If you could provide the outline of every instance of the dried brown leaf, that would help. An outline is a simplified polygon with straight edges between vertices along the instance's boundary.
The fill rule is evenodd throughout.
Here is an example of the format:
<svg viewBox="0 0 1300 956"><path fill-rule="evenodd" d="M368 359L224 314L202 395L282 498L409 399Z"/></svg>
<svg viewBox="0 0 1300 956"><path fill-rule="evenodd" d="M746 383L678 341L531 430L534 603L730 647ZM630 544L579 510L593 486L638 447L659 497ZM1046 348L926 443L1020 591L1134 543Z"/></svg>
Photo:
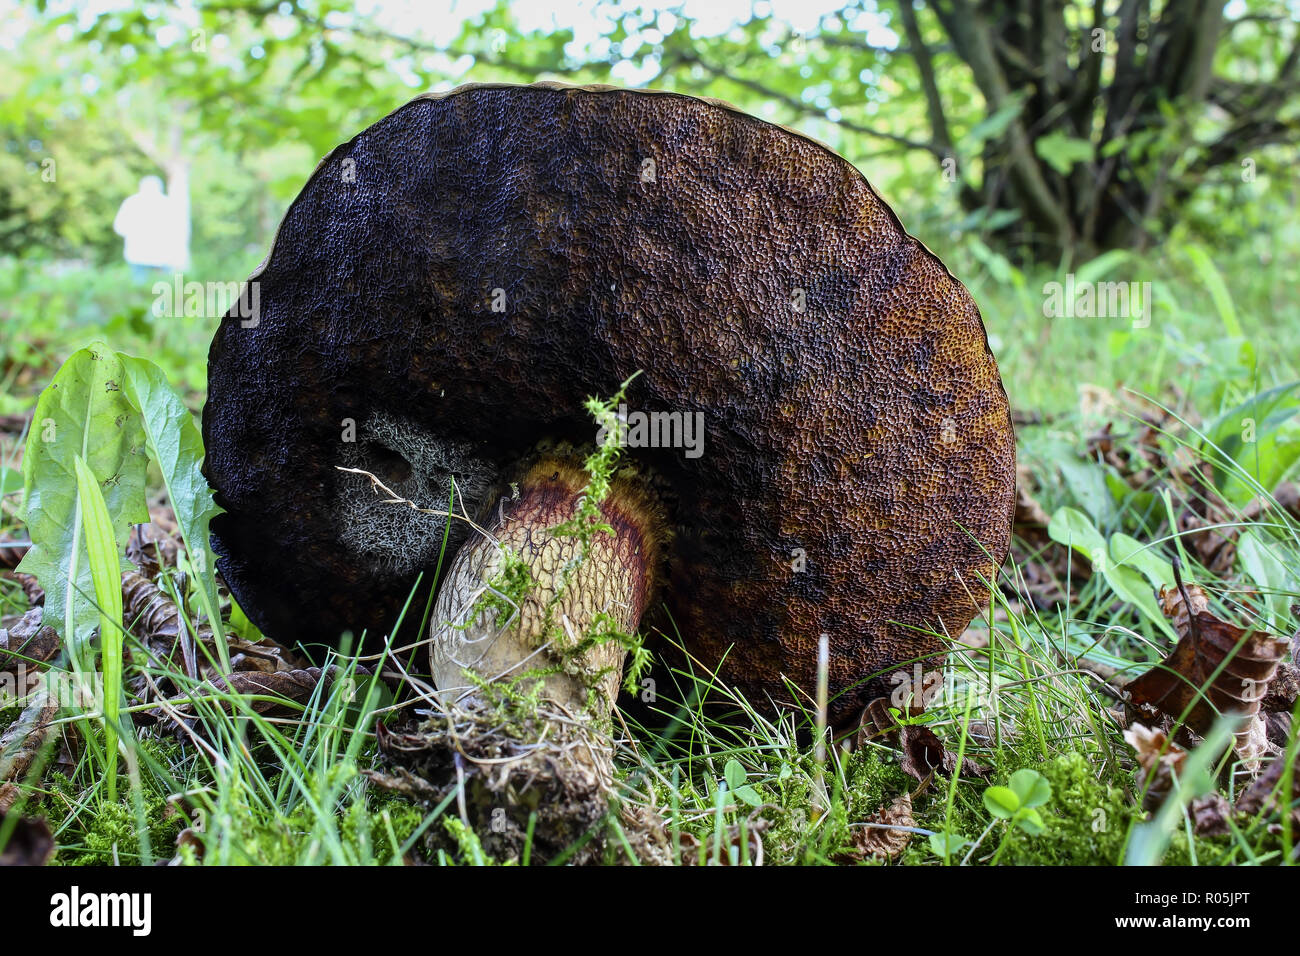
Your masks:
<svg viewBox="0 0 1300 956"><path fill-rule="evenodd" d="M17 568L19 564L30 549L30 544L24 541L17 541L11 537L0 537L0 569L12 570Z"/></svg>
<svg viewBox="0 0 1300 956"><path fill-rule="evenodd" d="M163 568L175 567L181 544L167 531L152 521L148 523L133 526L126 549L126 556L140 571L147 579L154 580Z"/></svg>
<svg viewBox="0 0 1300 956"><path fill-rule="evenodd" d="M1138 786L1143 794L1143 808L1151 812L1161 806L1173 788L1175 775L1180 772L1189 752L1170 739L1164 730L1135 723L1123 733L1124 738L1135 751L1138 767L1136 777Z"/></svg>
<svg viewBox="0 0 1300 956"><path fill-rule="evenodd" d="M1220 713L1255 717L1288 645L1262 631L1248 631L1220 618L1208 610L1208 598L1197 585L1185 587L1161 589L1162 609L1172 622L1179 639L1173 651L1160 663L1125 687L1134 706L1144 715L1163 714L1176 720L1186 715L1186 726L1203 736ZM1250 749L1253 721L1247 721L1238 733L1236 744L1239 755ZM1218 677L1211 678L1222 664Z"/></svg>
<svg viewBox="0 0 1300 956"><path fill-rule="evenodd" d="M253 711L266 716L298 716L301 712L301 705L307 704L320 684L323 693L327 693L334 681L343 672L341 668L331 667L323 671L319 666L295 670L265 673L258 671L243 671L209 679L215 690L251 697L267 697L279 699L251 701ZM171 699L173 710L189 717L188 695ZM358 666L355 671L356 676L369 676L370 670Z"/></svg>
<svg viewBox="0 0 1300 956"><path fill-rule="evenodd" d="M900 750L900 768L919 781L928 782L936 771L951 775L955 772L987 777L989 769L967 755L959 771L957 755L948 750L933 731L922 725L909 724L900 727L890 711L888 699L882 697L871 700L860 717L856 740L859 747L871 740L882 739ZM912 717L922 712L919 708L912 708Z"/></svg>
<svg viewBox="0 0 1300 956"><path fill-rule="evenodd" d="M1194 799L1190 804L1188 809L1196 835L1201 836L1223 835L1232 832L1228 822L1233 810L1223 795L1216 791Z"/></svg>
<svg viewBox="0 0 1300 956"><path fill-rule="evenodd" d="M843 862L855 862L870 858L882 860L892 860L902 853L909 843L912 835L906 828L915 827L910 793L905 793L869 816L864 822L867 826L857 825L851 827L852 849L841 857Z"/></svg>
<svg viewBox="0 0 1300 956"><path fill-rule="evenodd" d="M7 629L0 629L0 673L16 674L34 671L54 658L62 648L58 633L51 627L41 625L42 613L41 608L34 608L25 614L19 622ZM26 693L20 689L19 694Z"/></svg>

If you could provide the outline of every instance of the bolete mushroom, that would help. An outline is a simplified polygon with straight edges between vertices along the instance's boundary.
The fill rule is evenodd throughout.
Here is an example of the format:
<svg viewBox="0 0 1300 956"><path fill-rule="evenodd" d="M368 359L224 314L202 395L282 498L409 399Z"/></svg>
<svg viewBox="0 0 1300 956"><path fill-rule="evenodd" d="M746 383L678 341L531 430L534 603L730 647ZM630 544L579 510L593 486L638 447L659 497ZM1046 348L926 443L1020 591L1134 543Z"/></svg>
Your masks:
<svg viewBox="0 0 1300 956"><path fill-rule="evenodd" d="M467 687L465 667L492 681L549 660L548 693L577 699L600 684L611 697L624 652L617 642L582 642L596 617L620 630L672 626L692 655L762 706L815 686L820 635L828 635L831 721L842 723L887 687L890 670L937 653L970 622L1008 546L1014 499L1014 437L1006 397L975 302L937 258L910 235L855 167L818 142L711 100L638 89L488 84L417 98L327 155L287 213L265 262L254 274L259 310L226 316L211 344L206 473L224 512L212 524L223 577L253 622L279 640L332 640L343 631L387 634L418 573L436 567L446 531L451 554L434 615L434 674L439 687ZM591 535L578 563L579 539L552 530L576 514L595 428L583 400L608 395L637 373L626 389L628 463L599 507L611 531ZM508 559L526 565L531 594L505 628L446 630L448 622L464 624ZM461 506L491 537L442 516L453 480ZM537 649L563 633L571 640L559 665ZM413 507L391 503L361 471L372 474Z"/></svg>

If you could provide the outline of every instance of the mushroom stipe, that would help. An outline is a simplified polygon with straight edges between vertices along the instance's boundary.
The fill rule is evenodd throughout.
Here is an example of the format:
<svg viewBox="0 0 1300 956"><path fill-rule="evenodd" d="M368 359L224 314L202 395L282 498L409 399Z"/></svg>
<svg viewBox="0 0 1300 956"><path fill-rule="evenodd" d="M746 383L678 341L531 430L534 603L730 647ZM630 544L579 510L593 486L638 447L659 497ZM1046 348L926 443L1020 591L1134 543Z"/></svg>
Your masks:
<svg viewBox="0 0 1300 956"><path fill-rule="evenodd" d="M259 315L228 314L211 344L206 473L225 512L212 522L221 571L246 613L267 634L283 641L333 642L346 630L377 644L389 632L419 573L433 571L446 532L456 556L438 594L431 665L445 697L483 706L483 688L555 635L522 612L483 655L445 640L447 622L461 622L503 559L493 543L438 515L455 484L458 507L512 547L555 622L581 643L597 618L612 631L680 633L688 653L763 708L805 703L815 691L819 637L829 635L829 723L843 726L917 659L933 667L977 612L1010 541L1016 452L1008 404L975 302L935 256L909 235L856 169L819 143L721 104L672 93L541 84L474 85L412 101L326 156L286 215L257 281ZM622 451L638 477L615 482L601 509L615 533L599 536L560 589L554 576L567 542L548 534L553 520L575 508L595 430L583 407L588 396L607 396L637 371L624 399L631 412L679 414L705 427L698 449L629 446ZM621 642L586 643L582 654L562 653L538 686L562 710L607 711L619 680ZM420 508L386 507L360 471L370 472ZM522 495L501 507L513 481Z"/></svg>

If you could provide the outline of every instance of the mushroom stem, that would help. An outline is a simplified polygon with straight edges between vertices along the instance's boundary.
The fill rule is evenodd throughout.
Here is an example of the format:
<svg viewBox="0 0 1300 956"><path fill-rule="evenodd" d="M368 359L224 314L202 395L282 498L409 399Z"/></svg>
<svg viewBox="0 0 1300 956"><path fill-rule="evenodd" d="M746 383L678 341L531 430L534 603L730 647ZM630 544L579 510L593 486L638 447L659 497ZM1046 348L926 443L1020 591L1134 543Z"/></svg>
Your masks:
<svg viewBox="0 0 1300 956"><path fill-rule="evenodd" d="M543 770L532 760L522 773L532 782L539 774L551 777L535 789L575 790L568 778L580 781L576 787L606 804L613 781L612 712L631 635L635 633L653 588L658 520L646 494L633 481L615 479L596 520L609 528L584 535L562 532L579 515L587 474L568 460L547 457L530 467L518 485L518 497L503 500L487 532L461 546L437 597L432 622L431 660L433 681L448 710L483 712L505 701L536 701L535 720L524 721L526 733L546 741L548 752ZM568 727L562 732L555 727L557 715ZM519 752L532 754L532 739Z"/></svg>

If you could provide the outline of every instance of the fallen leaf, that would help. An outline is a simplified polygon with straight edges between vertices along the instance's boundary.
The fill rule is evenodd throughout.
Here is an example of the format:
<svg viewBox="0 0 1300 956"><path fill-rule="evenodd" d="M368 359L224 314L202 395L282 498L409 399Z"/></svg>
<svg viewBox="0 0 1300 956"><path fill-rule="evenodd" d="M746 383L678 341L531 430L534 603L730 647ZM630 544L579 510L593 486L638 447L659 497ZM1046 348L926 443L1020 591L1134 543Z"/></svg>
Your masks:
<svg viewBox="0 0 1300 956"><path fill-rule="evenodd" d="M16 674L31 671L53 659L61 649L61 642L54 628L41 625L42 609L34 608L25 614L18 623L7 629L0 629L0 673ZM27 692L19 689L20 696Z"/></svg>
<svg viewBox="0 0 1300 956"><path fill-rule="evenodd" d="M1135 723L1123 732L1124 739L1134 749L1138 765L1136 778L1139 789L1143 795L1143 810L1153 811L1160 807L1173 789L1174 779L1189 754L1185 749L1171 740L1164 730Z"/></svg>
<svg viewBox="0 0 1300 956"><path fill-rule="evenodd" d="M872 739L882 739L900 750L900 768L919 781L927 782L937 770L949 775L955 773L969 773L986 778L990 770L967 755L959 771L957 755L947 749L934 732L927 727L915 724L899 725L889 710L888 699L882 697L871 700L861 715L856 739L859 747ZM922 712L919 708L911 708L909 716L915 716Z"/></svg>
<svg viewBox="0 0 1300 956"><path fill-rule="evenodd" d="M30 543L23 541L17 541L6 536L0 539L0 568L11 570L15 569L30 549Z"/></svg>
<svg viewBox="0 0 1300 956"><path fill-rule="evenodd" d="M1132 705L1148 716L1160 713L1179 721L1185 716L1186 726L1200 735L1207 732L1218 714L1235 714L1250 718L1237 733L1236 748L1244 760L1251 756L1252 742L1261 732L1254 729L1255 720L1287 645L1264 632L1246 630L1219 618L1208 610L1208 598L1197 585L1183 587L1180 582L1176 588L1161 588L1160 601L1163 612L1172 622L1180 640L1166 659L1126 686ZM1218 676L1211 678L1223 664Z"/></svg>
<svg viewBox="0 0 1300 956"><path fill-rule="evenodd" d="M1232 808L1224 796L1216 791L1194 799L1188 807L1188 811L1192 820L1194 831L1198 836L1210 836L1227 834L1231 832L1228 820L1232 813Z"/></svg>
<svg viewBox="0 0 1300 956"><path fill-rule="evenodd" d="M882 860L892 860L902 853L910 842L912 834L907 828L916 827L912 812L912 802L910 793L905 793L872 814L862 823L869 824L851 826L852 849L841 856L841 862L855 862L870 858Z"/></svg>
<svg viewBox="0 0 1300 956"><path fill-rule="evenodd" d="M335 666L323 671L319 666L295 670L267 673L256 671L238 672L210 679L210 683L216 690L249 697L269 697L278 699L250 701L250 706L256 712L265 716L300 716L302 705L307 705L319 685L323 694L328 693L332 684L343 671ZM188 702L190 695L174 697L170 702L175 711L186 717L191 716L191 708ZM357 677L370 677L369 669L358 666L353 674Z"/></svg>
<svg viewBox="0 0 1300 956"><path fill-rule="evenodd" d="M1274 813L1279 813L1279 799L1286 763L1285 759L1275 758L1267 764L1263 771L1242 794L1238 800L1236 810L1254 817L1266 811ZM1293 769L1291 785L1292 789L1290 800L1291 815L1293 832L1300 832L1300 770Z"/></svg>
<svg viewBox="0 0 1300 956"><path fill-rule="evenodd" d="M52 722L58 711L57 701L44 692L40 692L24 709L16 720L0 736L0 783L19 782L38 757L52 734Z"/></svg>
<svg viewBox="0 0 1300 956"><path fill-rule="evenodd" d="M152 521L147 524L134 525L125 550L126 557L150 580L155 580L163 568L175 567L181 544L168 531Z"/></svg>

